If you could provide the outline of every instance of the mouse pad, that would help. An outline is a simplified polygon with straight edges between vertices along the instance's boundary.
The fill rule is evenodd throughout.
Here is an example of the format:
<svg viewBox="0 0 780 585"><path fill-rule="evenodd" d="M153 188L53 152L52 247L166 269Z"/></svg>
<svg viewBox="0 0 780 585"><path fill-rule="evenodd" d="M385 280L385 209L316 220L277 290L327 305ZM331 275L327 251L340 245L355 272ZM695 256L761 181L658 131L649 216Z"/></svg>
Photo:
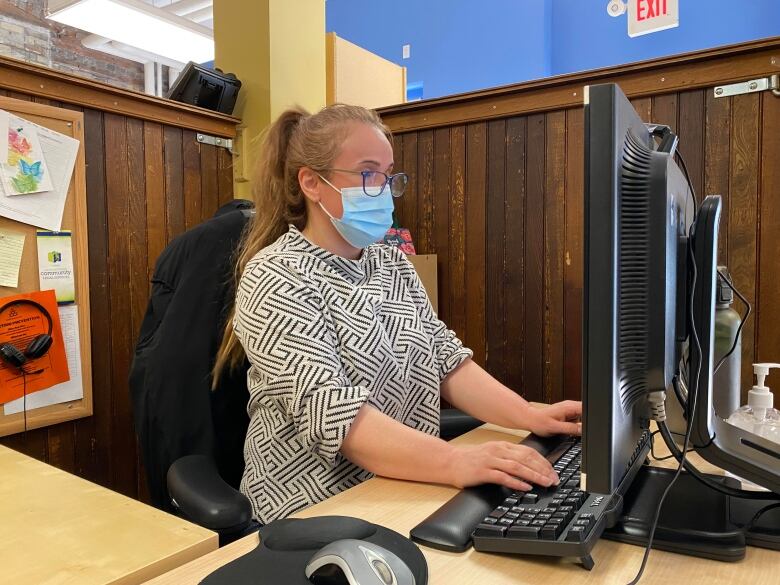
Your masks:
<svg viewBox="0 0 780 585"><path fill-rule="evenodd" d="M200 584L205 585L306 585L311 583L305 576L305 565L319 549L333 541L348 538L368 541L383 547L394 553L409 566L415 578L416 585L426 585L428 577L427 562L418 547L407 538L391 530L356 518L341 516L324 516L304 519L284 519L275 521L259 529L260 541L256 549L229 563L207 576Z"/></svg>

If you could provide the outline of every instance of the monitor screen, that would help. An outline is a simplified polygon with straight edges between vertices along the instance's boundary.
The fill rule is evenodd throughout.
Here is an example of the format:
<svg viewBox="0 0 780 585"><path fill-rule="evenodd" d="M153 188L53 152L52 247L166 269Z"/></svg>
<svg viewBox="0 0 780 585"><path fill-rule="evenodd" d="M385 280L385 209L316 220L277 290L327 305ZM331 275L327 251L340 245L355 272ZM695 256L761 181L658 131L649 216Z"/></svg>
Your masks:
<svg viewBox="0 0 780 585"><path fill-rule="evenodd" d="M168 91L166 97L175 101L186 103L226 114L232 114L237 98L241 83L233 74L224 74L221 70L207 68L190 61L182 71Z"/></svg>

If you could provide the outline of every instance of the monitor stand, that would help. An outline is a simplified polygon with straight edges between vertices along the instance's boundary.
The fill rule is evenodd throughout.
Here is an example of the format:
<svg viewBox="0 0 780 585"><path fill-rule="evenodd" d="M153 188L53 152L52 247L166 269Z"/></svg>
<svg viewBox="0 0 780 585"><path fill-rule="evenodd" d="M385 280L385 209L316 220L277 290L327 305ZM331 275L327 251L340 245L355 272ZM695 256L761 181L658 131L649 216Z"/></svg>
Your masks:
<svg viewBox="0 0 780 585"><path fill-rule="evenodd" d="M736 561L744 558L746 544L780 551L780 507L765 512L747 535L741 528L751 520L756 512L765 506L773 504L771 500L749 500L723 495L704 485L684 470L665 500L653 541L653 548L688 555L723 561ZM624 497L623 509L614 526L604 531L603 538L646 547L648 534L660 498L674 475L675 470L644 465ZM729 486L739 488L741 483L730 477L708 475L709 478ZM780 503L780 495L775 502Z"/></svg>

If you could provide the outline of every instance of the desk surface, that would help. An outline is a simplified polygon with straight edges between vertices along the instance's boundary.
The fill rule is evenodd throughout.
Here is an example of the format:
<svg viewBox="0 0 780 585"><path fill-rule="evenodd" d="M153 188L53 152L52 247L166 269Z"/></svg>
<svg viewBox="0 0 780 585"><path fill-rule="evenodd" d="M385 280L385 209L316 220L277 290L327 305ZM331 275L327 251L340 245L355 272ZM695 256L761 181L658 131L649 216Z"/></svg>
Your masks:
<svg viewBox="0 0 780 585"><path fill-rule="evenodd" d="M141 583L217 549L219 537L212 532L14 451L0 445L0 582L18 584L72 584L85 585L99 584L126 585Z"/></svg>
<svg viewBox="0 0 780 585"><path fill-rule="evenodd" d="M472 549L465 553L449 553L421 547L429 566L429 585L479 584L504 585L532 584L557 585L585 583L603 585L629 583L640 566L644 549L601 539L591 552L596 566L589 572L570 559L505 556L477 552ZM395 530L407 536L410 529L458 492L455 488L379 478L374 478L295 515L301 517L328 515L343 515L354 516ZM704 580L710 585L745 583L752 585L777 584L777 573L780 569L780 552L748 547L746 558L738 563L718 562L652 550L641 584L695 583ZM147 585L194 585L217 568L255 548L259 538L254 534L150 581ZM518 440L504 433L522 436L526 433L502 430L489 424L454 440L461 444L476 444L490 440ZM696 464L705 472L718 471L697 459Z"/></svg>

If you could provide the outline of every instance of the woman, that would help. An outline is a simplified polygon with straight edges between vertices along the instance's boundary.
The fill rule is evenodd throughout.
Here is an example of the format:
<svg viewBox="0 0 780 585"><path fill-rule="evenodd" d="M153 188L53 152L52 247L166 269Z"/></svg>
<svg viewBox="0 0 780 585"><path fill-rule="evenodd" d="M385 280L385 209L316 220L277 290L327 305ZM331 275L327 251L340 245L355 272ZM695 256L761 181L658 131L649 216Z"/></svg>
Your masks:
<svg viewBox="0 0 780 585"><path fill-rule="evenodd" d="M454 446L438 438L440 397L479 419L507 427L528 429L540 435L580 433L579 423L567 422L581 415L581 403L568 401L537 410L470 360L472 354L435 315L413 266L397 248L374 244L391 225L392 197L402 195L407 176L393 173L393 155L389 131L374 112L357 106L333 105L312 116L299 109L286 111L270 128L263 142L256 189L256 217L244 240L237 266L237 297L215 367L215 379L223 369L248 358L249 424L244 453L246 465L240 489L251 499L256 519L264 523L283 517L355 485L375 474L402 479L466 486L490 482L521 490L558 483L552 466L534 450L505 441L470 447Z"/></svg>

